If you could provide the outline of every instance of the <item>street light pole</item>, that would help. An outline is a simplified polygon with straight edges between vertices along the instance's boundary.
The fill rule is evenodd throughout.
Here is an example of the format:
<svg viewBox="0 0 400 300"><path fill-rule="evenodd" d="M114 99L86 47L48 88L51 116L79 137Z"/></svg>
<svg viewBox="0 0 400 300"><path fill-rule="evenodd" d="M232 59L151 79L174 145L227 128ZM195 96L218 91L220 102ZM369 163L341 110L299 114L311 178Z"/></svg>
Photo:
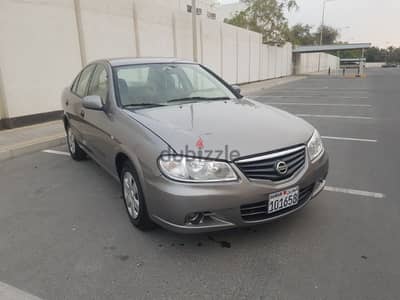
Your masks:
<svg viewBox="0 0 400 300"><path fill-rule="evenodd" d="M196 0L192 0L192 25L193 49L193 60L196 62L198 62L198 55L197 36L197 13Z"/></svg>
<svg viewBox="0 0 400 300"><path fill-rule="evenodd" d="M323 4L322 19L320 31L320 46L322 46L323 42L324 25L325 23L325 14L326 2L334 1L336 0L323 0ZM319 55L318 68L318 72L320 72L321 60L321 51Z"/></svg>
<svg viewBox="0 0 400 300"><path fill-rule="evenodd" d="M323 36L324 26L325 12L326 4L326 0L323 0L323 4L322 19L321 25L320 40L320 46L322 45L323 41Z"/></svg>

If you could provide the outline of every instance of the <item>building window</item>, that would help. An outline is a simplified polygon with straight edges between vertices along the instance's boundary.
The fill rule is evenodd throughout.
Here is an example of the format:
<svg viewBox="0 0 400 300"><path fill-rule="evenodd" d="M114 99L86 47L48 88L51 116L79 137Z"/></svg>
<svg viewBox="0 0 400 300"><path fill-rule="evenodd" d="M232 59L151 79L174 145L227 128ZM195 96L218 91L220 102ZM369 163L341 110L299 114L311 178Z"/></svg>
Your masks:
<svg viewBox="0 0 400 300"><path fill-rule="evenodd" d="M211 19L216 20L216 13L208 12L207 13L207 17Z"/></svg>
<svg viewBox="0 0 400 300"><path fill-rule="evenodd" d="M200 8L196 8L196 11L197 15L202 15L202 9ZM187 12L192 13L192 7L191 5L187 5Z"/></svg>

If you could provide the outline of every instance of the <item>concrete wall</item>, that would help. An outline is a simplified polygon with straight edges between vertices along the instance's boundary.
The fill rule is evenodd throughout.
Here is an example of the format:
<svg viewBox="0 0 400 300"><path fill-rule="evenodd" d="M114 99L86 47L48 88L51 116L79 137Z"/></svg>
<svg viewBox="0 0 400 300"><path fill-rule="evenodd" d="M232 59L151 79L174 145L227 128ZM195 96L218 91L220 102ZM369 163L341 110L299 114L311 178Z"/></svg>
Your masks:
<svg viewBox="0 0 400 300"><path fill-rule="evenodd" d="M205 18L201 18L200 29L201 27L201 53L200 62L208 67L212 70L219 75L222 75L221 60L222 60L221 51L221 32L219 27L221 23L217 23L216 21Z"/></svg>
<svg viewBox="0 0 400 300"><path fill-rule="evenodd" d="M306 53L302 54L296 54L294 58L295 62L295 74L309 74L314 73L319 71L322 72L326 72L330 67L332 71L340 68L340 61L339 57L324 53Z"/></svg>
<svg viewBox="0 0 400 300"><path fill-rule="evenodd" d="M193 57L193 50L192 27L192 19L191 15L185 12L177 11L174 14L175 40L176 38L175 51L174 57L179 57L183 59L191 60Z"/></svg>
<svg viewBox="0 0 400 300"><path fill-rule="evenodd" d="M150 1L145 1L134 1L135 5L136 30L138 37L136 41L139 50L138 56L155 56L174 57L174 33L172 8L163 5L161 1L160 4Z"/></svg>
<svg viewBox="0 0 400 300"><path fill-rule="evenodd" d="M136 55L135 42L135 35L133 17L132 1L128 0L80 0L80 7L82 23L82 33L84 40L84 46L86 54L85 62L87 62L106 57L119 57Z"/></svg>
<svg viewBox="0 0 400 300"><path fill-rule="evenodd" d="M222 77L231 84L237 82L237 71L238 73L237 61L238 57L237 56L238 45L237 40L237 28L233 26L227 24L221 23L222 47L222 54L221 52L222 60Z"/></svg>
<svg viewBox="0 0 400 300"><path fill-rule="evenodd" d="M50 1L36 0L24 1L0 0L0 118L12 118L60 110L60 96L63 89L70 84L83 65L99 58L133 56L149 56L176 57L193 61L192 24L191 15L178 7L187 4L180 0L92 0L54 0ZM202 15L198 19L198 61L209 67L230 83L243 83L290 75L292 58L291 45L280 47L263 45L260 34L209 19Z"/></svg>
<svg viewBox="0 0 400 300"><path fill-rule="evenodd" d="M0 5L0 65L2 84L2 93L6 101L7 113L7 118L58 110L60 109L60 96L62 89L72 81L77 72L81 67L81 62L74 7L74 2L69 0L54 0L45 2L39 1L17 1L1 0Z"/></svg>

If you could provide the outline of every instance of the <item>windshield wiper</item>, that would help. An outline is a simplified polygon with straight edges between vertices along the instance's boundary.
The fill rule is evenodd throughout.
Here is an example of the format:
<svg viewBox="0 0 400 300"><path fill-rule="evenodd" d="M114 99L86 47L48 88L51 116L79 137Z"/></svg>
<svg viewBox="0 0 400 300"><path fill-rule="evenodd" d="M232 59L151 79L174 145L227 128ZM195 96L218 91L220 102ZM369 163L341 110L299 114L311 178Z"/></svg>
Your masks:
<svg viewBox="0 0 400 300"><path fill-rule="evenodd" d="M231 98L227 97L186 97L184 98L180 98L168 100L167 103L175 102L190 101L205 101L222 100L231 100Z"/></svg>
<svg viewBox="0 0 400 300"><path fill-rule="evenodd" d="M128 104L123 106L123 108L136 107L158 107L165 106L164 104L156 103L136 103L134 104Z"/></svg>

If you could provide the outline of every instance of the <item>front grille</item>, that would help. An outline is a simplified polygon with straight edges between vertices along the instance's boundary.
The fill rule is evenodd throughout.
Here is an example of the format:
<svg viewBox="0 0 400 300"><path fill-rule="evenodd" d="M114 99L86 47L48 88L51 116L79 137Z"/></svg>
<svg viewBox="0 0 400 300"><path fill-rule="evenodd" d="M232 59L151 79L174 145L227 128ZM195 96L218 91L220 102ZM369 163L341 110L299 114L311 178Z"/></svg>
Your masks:
<svg viewBox="0 0 400 300"><path fill-rule="evenodd" d="M299 200L297 205L290 207L274 213L268 214L268 201L264 201L247 205L243 205L240 207L242 219L250 222L266 220L288 212L297 208L303 205L311 196L314 188L314 184L313 184L299 190Z"/></svg>
<svg viewBox="0 0 400 300"><path fill-rule="evenodd" d="M238 167L244 174L247 178L252 179L261 180L280 181L291 177L298 171L302 169L305 164L306 158L306 153L305 146L298 147L267 154L245 159L240 159L235 162ZM278 162L282 162L286 163L287 169L287 173L281 174L278 172L276 167Z"/></svg>

